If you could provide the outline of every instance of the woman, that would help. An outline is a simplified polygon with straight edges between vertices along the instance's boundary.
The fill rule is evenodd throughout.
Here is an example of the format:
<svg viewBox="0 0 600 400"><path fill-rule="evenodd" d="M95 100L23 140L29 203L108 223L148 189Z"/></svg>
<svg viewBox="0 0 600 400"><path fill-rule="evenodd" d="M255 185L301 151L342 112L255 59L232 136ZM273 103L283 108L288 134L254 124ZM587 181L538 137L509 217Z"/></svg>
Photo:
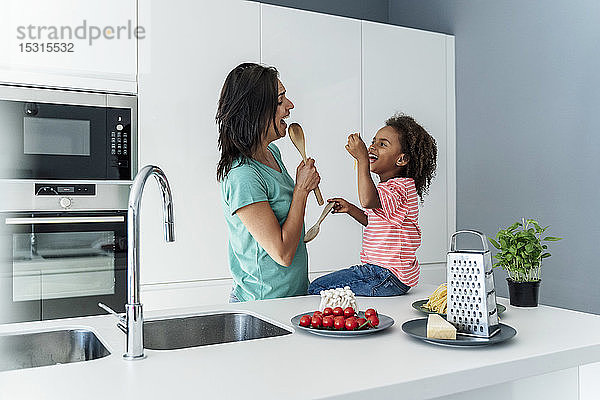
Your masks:
<svg viewBox="0 0 600 400"><path fill-rule="evenodd" d="M303 223L308 194L317 187L320 180L312 159L300 163L296 171L296 182L291 178L282 163L279 149L272 142L285 136L287 125L285 121L294 105L286 96L286 92L275 68L251 63L245 63L236 67L228 74L221 92L216 118L219 131L219 147L221 155L217 168L217 178L221 184L222 203L229 234L228 247L228 256L230 268L234 282L230 302L275 298L306 294L308 286L308 259L305 245L303 241L304 231Z"/></svg>

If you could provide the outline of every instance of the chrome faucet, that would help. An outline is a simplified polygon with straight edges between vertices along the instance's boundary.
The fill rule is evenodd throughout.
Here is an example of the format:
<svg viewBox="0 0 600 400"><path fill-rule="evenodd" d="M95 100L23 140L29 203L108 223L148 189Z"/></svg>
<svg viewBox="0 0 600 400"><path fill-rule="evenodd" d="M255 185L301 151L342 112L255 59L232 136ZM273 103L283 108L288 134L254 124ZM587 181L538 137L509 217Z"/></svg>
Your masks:
<svg viewBox="0 0 600 400"><path fill-rule="evenodd" d="M133 360L145 358L143 344L143 310L140 301L140 273L139 250L139 229L140 223L139 212L142 195L146 181L150 176L154 175L162 192L165 242L174 242L174 225L172 196L168 181L163 171L157 166L148 165L140 169L133 182L130 192L128 204L128 260L127 275L128 301L125 306L127 335L126 353L122 356L127 360Z"/></svg>

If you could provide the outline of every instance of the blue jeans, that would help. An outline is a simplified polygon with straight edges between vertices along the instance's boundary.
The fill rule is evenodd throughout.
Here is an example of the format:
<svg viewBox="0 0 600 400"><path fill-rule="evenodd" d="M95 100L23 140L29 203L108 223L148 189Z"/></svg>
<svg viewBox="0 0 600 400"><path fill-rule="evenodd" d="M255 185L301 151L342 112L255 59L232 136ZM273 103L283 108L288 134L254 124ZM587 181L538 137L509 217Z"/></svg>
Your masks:
<svg viewBox="0 0 600 400"><path fill-rule="evenodd" d="M323 276L316 279L309 284L308 294L319 294L321 290L326 290L340 287L349 286L356 296L368 296L372 297L383 296L396 296L405 294L410 288L399 280L390 270L371 264L363 264L336 271Z"/></svg>

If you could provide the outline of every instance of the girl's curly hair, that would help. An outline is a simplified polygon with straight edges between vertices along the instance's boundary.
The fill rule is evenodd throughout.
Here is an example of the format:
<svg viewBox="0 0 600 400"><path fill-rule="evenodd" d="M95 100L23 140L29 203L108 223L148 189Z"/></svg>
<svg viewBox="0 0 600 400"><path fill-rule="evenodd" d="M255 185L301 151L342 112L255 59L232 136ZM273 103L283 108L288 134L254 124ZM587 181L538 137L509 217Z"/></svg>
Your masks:
<svg viewBox="0 0 600 400"><path fill-rule="evenodd" d="M437 147L435 139L419 124L411 117L400 113L394 115L385 121L385 125L393 128L398 132L402 151L408 158L408 162L401 172L401 177L413 178L417 193L422 203L423 197L428 193L431 182L435 175L437 160Z"/></svg>

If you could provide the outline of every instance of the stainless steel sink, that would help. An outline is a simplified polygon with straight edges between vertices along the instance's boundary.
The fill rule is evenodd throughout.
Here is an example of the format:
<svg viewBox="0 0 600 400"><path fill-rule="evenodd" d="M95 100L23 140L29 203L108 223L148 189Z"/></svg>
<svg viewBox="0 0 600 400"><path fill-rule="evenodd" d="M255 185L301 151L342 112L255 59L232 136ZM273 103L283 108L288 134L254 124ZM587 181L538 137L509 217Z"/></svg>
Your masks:
<svg viewBox="0 0 600 400"><path fill-rule="evenodd" d="M12 370L92 360L104 357L111 354L92 331L81 329L70 329L66 330L47 331L32 333L0 335L0 371Z"/></svg>
<svg viewBox="0 0 600 400"><path fill-rule="evenodd" d="M233 342L288 335L291 331L273 324L251 314L233 313L222 313L154 320L145 320L143 326L144 348L154 350L169 350Z"/></svg>

